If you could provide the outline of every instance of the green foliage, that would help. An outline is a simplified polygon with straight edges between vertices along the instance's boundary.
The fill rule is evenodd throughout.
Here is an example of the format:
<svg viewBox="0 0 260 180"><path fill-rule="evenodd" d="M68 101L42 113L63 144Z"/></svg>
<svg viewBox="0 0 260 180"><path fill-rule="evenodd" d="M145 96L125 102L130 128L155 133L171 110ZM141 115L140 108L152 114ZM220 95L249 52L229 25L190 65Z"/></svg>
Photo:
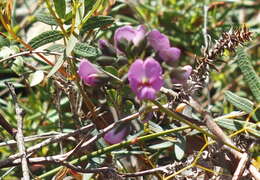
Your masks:
<svg viewBox="0 0 260 180"><path fill-rule="evenodd" d="M90 17L85 24L83 24L81 31L83 33L85 33L87 31L92 30L96 28L100 28L105 27L112 24L114 22L114 18L110 16L92 16L94 17Z"/></svg>
<svg viewBox="0 0 260 180"><path fill-rule="evenodd" d="M64 18L64 17L66 13L66 0L54 0L54 4L56 12L59 16L60 18Z"/></svg>
<svg viewBox="0 0 260 180"><path fill-rule="evenodd" d="M248 113L251 113L253 110L253 106L254 106L253 102L252 102L245 98L240 97L233 93L229 91L225 92L225 97L227 100L228 101L240 110L244 111Z"/></svg>
<svg viewBox="0 0 260 180"><path fill-rule="evenodd" d="M28 44L34 49L38 48L44 45L49 43L54 42L62 38L63 38L63 33L62 35L61 31L55 30L50 30L52 31L47 31L42 33L39 35L35 37L31 40L30 41Z"/></svg>
<svg viewBox="0 0 260 180"><path fill-rule="evenodd" d="M98 49L94 47L89 45L90 44L84 43L76 43L76 44L73 50L74 54L79 57L92 58L98 56L100 53Z"/></svg>
<svg viewBox="0 0 260 180"><path fill-rule="evenodd" d="M57 23L55 18L48 13L40 12L35 15L35 16L37 20L37 21L47 24L47 25L51 25L58 26L58 23Z"/></svg>
<svg viewBox="0 0 260 180"><path fill-rule="evenodd" d="M238 54L236 62L237 62L238 66L241 70L245 79L246 82L248 83L249 87L257 102L260 102L260 79L258 75L256 73L250 62L250 60L247 54L245 53L243 48L239 48L237 52Z"/></svg>

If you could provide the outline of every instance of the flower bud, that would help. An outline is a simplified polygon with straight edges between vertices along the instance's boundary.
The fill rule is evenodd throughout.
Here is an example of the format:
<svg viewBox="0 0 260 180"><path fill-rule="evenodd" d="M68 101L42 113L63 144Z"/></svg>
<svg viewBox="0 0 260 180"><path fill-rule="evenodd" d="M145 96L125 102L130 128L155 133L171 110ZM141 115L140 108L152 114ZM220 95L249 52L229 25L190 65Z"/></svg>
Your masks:
<svg viewBox="0 0 260 180"><path fill-rule="evenodd" d="M127 53L130 49L130 47L134 44L132 42L127 40L128 39L122 38L117 42L117 47L119 51L124 53L127 54Z"/></svg>
<svg viewBox="0 0 260 180"><path fill-rule="evenodd" d="M159 51L159 56L163 59L166 64L174 66L177 66L179 58L181 53L180 49L174 47L170 47L172 48L163 49Z"/></svg>
<svg viewBox="0 0 260 180"><path fill-rule="evenodd" d="M117 59L117 65L122 66L128 64L128 58L124 56L119 56Z"/></svg>
<svg viewBox="0 0 260 180"><path fill-rule="evenodd" d="M86 59L83 59L80 63L78 70L78 73L80 77L86 85L91 86L101 85L103 84L108 80L108 76L104 74L104 73L97 69L97 67L91 63Z"/></svg>
<svg viewBox="0 0 260 180"><path fill-rule="evenodd" d="M111 130L104 135L104 139L107 143L112 144L116 144L122 142L125 138L130 132L131 127L130 126L129 124L124 124Z"/></svg>
<svg viewBox="0 0 260 180"><path fill-rule="evenodd" d="M170 74L172 82L172 83L177 84L184 84L182 85L186 84L188 79L191 74L192 70L192 67L189 65L187 65L181 68L175 69L170 73Z"/></svg>
<svg viewBox="0 0 260 180"><path fill-rule="evenodd" d="M96 62L102 66L106 66L114 64L117 60L115 57L107 56L101 56L97 58L96 61Z"/></svg>
<svg viewBox="0 0 260 180"><path fill-rule="evenodd" d="M109 43L105 40L99 40L98 43L98 45L103 55L108 56L116 56L116 51L114 47Z"/></svg>

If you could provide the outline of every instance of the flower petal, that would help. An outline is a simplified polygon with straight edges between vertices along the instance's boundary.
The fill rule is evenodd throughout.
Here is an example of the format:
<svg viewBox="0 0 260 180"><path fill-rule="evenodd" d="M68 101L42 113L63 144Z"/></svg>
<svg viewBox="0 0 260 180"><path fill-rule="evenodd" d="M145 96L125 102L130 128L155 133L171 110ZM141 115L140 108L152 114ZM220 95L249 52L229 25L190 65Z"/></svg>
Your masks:
<svg viewBox="0 0 260 180"><path fill-rule="evenodd" d="M133 40L134 45L136 46L140 43L139 42L143 40L147 31L145 26L143 25L139 25L136 30L136 34Z"/></svg>
<svg viewBox="0 0 260 180"><path fill-rule="evenodd" d="M128 73L128 79L130 82L131 84L132 79L134 79L139 82L143 81L142 80L145 76L145 74L143 64L144 64L142 60L141 59L137 59L130 67Z"/></svg>
<svg viewBox="0 0 260 180"><path fill-rule="evenodd" d="M104 140L110 144L116 144L122 142L127 135L129 131L129 128L128 127L124 127L120 129L116 128L113 129L108 132L104 135Z"/></svg>
<svg viewBox="0 0 260 180"><path fill-rule="evenodd" d="M155 89L155 91L159 91L163 85L164 83L164 81L161 76L156 78L150 79L149 83L150 81L151 87Z"/></svg>
<svg viewBox="0 0 260 180"><path fill-rule="evenodd" d="M99 71L98 72L97 68L95 68L93 64L92 64L86 59L85 59L81 61L78 69L78 73L82 80L83 79L90 74L98 73Z"/></svg>
<svg viewBox="0 0 260 180"><path fill-rule="evenodd" d="M156 98L156 93L155 89L151 88L153 87L143 86L145 87L140 88L138 93L137 94L138 99L142 100L146 99L153 100Z"/></svg>
<svg viewBox="0 0 260 180"><path fill-rule="evenodd" d="M170 48L170 42L167 36L161 33L157 30L152 30L148 35L148 41L150 44L156 51L161 51L159 50Z"/></svg>
<svg viewBox="0 0 260 180"><path fill-rule="evenodd" d="M160 50L159 52L159 56L165 61L169 63L175 63L176 65L176 61L177 62L179 58L181 53L180 49L173 47L172 48L164 49Z"/></svg>
<svg viewBox="0 0 260 180"><path fill-rule="evenodd" d="M132 26L125 26L118 28L115 32L114 39L115 47L117 47L119 42L121 39L125 39L129 41L132 41L136 35L136 32Z"/></svg>
<svg viewBox="0 0 260 180"><path fill-rule="evenodd" d="M162 69L160 65L157 61L152 58L147 58L145 61L143 67L144 65L145 77L149 79L156 78L162 75Z"/></svg>
<svg viewBox="0 0 260 180"><path fill-rule="evenodd" d="M101 72L92 64L86 59L85 59L81 61L78 69L78 73L80 77L84 82L87 85L91 85L91 86L95 85L97 80L96 77L97 74Z"/></svg>

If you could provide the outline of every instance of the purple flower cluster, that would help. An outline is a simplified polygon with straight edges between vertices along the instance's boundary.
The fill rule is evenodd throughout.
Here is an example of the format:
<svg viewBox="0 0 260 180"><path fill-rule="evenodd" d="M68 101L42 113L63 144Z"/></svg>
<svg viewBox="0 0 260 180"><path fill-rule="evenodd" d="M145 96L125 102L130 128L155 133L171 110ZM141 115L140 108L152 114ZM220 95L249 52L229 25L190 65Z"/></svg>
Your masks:
<svg viewBox="0 0 260 180"><path fill-rule="evenodd" d="M164 71L170 71L169 74L173 84L181 84L185 86L192 71L192 67L188 65L182 67L178 67L178 62L180 57L181 51L180 49L171 46L170 41L166 35L155 30L148 32L146 27L142 25L135 28L131 26L124 26L117 29L114 35L114 46L105 40L99 40L98 45L103 55L95 61L101 65L111 65L119 69L121 64L120 60L127 60L122 65L127 65L134 59L135 59L130 66L128 72L128 79L131 90L133 91L139 100L154 100L164 83L163 76L163 70L161 66L162 61L163 62L170 67ZM80 77L87 86L96 86L100 81L100 76L102 76L102 72L94 65L84 58L79 65L78 73ZM110 144L115 144L120 142L130 133L128 126L124 127L113 129L104 135L104 140ZM148 49L153 51L145 51Z"/></svg>

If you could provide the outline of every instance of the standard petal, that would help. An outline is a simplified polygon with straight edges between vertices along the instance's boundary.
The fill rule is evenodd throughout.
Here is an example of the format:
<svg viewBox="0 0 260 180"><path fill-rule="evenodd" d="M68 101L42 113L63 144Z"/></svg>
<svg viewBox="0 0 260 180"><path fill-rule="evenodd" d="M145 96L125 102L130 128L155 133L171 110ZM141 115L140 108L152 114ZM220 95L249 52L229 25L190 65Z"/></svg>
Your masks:
<svg viewBox="0 0 260 180"><path fill-rule="evenodd" d="M133 40L134 45L138 46L136 45L140 44L138 43L143 40L147 31L145 26L143 25L139 25L136 30L136 34Z"/></svg>
<svg viewBox="0 0 260 180"><path fill-rule="evenodd" d="M159 51L159 56L165 61L169 63L173 63L176 64L179 58L181 53L180 49L172 47L173 48L163 49Z"/></svg>
<svg viewBox="0 0 260 180"><path fill-rule="evenodd" d="M146 78L151 79L156 78L160 76L161 76L162 72L162 69L160 65L157 61L152 58L147 58L145 61L143 67L144 65L145 76Z"/></svg>
<svg viewBox="0 0 260 180"><path fill-rule="evenodd" d="M161 51L159 50L170 48L170 42L167 36L161 33L157 30L152 30L148 35L147 39L148 39L149 44L157 51Z"/></svg>
<svg viewBox="0 0 260 180"><path fill-rule="evenodd" d="M78 73L81 79L83 79L90 74L98 73L99 71L98 72L97 68L95 68L93 64L92 64L86 59L85 59L81 61L78 69Z"/></svg>
<svg viewBox="0 0 260 180"><path fill-rule="evenodd" d="M134 30L132 26L124 26L119 28L115 31L114 40L115 45L117 48L117 45L121 39L125 39L129 41L132 41L136 35L136 31Z"/></svg>
<svg viewBox="0 0 260 180"><path fill-rule="evenodd" d="M138 99L142 100L146 99L150 100L154 100L156 97L156 93L155 89L154 89L151 87L145 86L141 88L140 89L137 95Z"/></svg>
<svg viewBox="0 0 260 180"><path fill-rule="evenodd" d="M128 73L128 80L131 82L132 79L134 79L139 82L143 81L142 80L145 76L144 72L144 68L143 64L144 64L142 60L141 59L137 59L130 67Z"/></svg>

